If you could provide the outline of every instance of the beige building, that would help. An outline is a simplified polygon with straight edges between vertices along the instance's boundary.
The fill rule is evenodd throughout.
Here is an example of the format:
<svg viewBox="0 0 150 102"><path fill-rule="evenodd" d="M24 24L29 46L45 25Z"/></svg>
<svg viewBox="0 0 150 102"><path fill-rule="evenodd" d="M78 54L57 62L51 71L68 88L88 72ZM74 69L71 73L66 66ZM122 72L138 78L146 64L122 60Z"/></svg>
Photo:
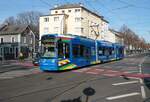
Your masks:
<svg viewBox="0 0 150 102"><path fill-rule="evenodd" d="M50 11L50 15L48 15L40 17L40 37L45 34L52 34L56 33L61 34L70 34L84 36L94 39L96 39L96 34L98 37L98 39L103 39L103 36L107 34L108 30L108 21L105 20L104 17L97 14L96 13L89 10L82 5L80 4L66 4L68 5L56 6Z"/></svg>
<svg viewBox="0 0 150 102"><path fill-rule="evenodd" d="M106 34L104 39L110 42L114 43L118 43L123 45L123 38L121 36L120 32L116 31L112 29L109 29L108 32L108 34Z"/></svg>

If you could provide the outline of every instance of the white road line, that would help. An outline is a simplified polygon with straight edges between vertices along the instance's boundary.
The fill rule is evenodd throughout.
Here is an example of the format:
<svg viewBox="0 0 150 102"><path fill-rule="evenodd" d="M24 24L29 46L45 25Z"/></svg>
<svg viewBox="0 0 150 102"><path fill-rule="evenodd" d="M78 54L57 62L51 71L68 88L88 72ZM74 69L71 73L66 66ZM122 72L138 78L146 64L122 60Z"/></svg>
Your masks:
<svg viewBox="0 0 150 102"><path fill-rule="evenodd" d="M142 98L145 99L146 99L146 95L145 91L144 86L141 86L141 90Z"/></svg>
<svg viewBox="0 0 150 102"><path fill-rule="evenodd" d="M2 67L12 66L14 66L9 64L7 65L2 65Z"/></svg>
<svg viewBox="0 0 150 102"><path fill-rule="evenodd" d="M139 79L142 86L141 87L141 94L143 99L146 99L146 94L145 89L143 85L144 83L142 79L141 78ZM141 62L140 61L139 68L139 73L142 74L142 65L144 62L146 58L145 56Z"/></svg>
<svg viewBox="0 0 150 102"><path fill-rule="evenodd" d="M124 85L137 83L140 81L127 81L129 82L125 82L112 84L114 86Z"/></svg>
<svg viewBox="0 0 150 102"><path fill-rule="evenodd" d="M111 97L107 97L106 100L113 100L122 98L129 97L137 95L140 95L140 93L136 92L132 93L126 94L115 96Z"/></svg>
<svg viewBox="0 0 150 102"><path fill-rule="evenodd" d="M96 72L87 72L85 73L92 74L99 74Z"/></svg>

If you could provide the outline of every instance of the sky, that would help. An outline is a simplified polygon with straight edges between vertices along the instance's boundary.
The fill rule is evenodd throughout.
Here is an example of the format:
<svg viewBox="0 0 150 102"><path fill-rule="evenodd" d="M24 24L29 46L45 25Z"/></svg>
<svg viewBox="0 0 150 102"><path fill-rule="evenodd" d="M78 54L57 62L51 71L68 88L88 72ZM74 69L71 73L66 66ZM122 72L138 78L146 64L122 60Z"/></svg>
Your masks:
<svg viewBox="0 0 150 102"><path fill-rule="evenodd" d="M44 14L45 15L49 14L49 10L55 6L53 5L60 5L70 3L81 3L87 8L97 13L102 16L108 21L109 21L109 27L115 29L115 30L119 30L122 25L124 24L126 25L139 35L139 36L144 38L146 41L150 43L150 0L1 0L0 5L0 23L2 23L7 17L14 16L14 17L19 13L21 13L27 11L38 11Z"/></svg>

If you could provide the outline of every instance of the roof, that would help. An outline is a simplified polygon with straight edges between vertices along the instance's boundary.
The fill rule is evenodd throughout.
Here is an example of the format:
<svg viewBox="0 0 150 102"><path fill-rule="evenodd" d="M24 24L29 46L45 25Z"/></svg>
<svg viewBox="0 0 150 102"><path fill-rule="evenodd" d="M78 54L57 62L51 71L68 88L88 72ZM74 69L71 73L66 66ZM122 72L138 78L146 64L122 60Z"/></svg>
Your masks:
<svg viewBox="0 0 150 102"><path fill-rule="evenodd" d="M107 23L110 23L106 20L105 20L103 16L101 16L94 12L88 9L81 4L64 4L66 5L62 5L55 7L52 9L50 10L57 10L62 9L75 8L81 8L87 11L96 16L100 18Z"/></svg>
<svg viewBox="0 0 150 102"><path fill-rule="evenodd" d="M54 14L50 15L43 15L40 17L51 16L55 16L60 15L69 16L66 14Z"/></svg>
<svg viewBox="0 0 150 102"><path fill-rule="evenodd" d="M121 34L122 33L113 29L108 29L117 36L121 38L122 38Z"/></svg>
<svg viewBox="0 0 150 102"><path fill-rule="evenodd" d="M4 25L4 26L0 28L0 35L4 35L15 34L19 34L23 32L23 30L24 32L26 28L30 26L26 25L11 25L7 24L9 25Z"/></svg>

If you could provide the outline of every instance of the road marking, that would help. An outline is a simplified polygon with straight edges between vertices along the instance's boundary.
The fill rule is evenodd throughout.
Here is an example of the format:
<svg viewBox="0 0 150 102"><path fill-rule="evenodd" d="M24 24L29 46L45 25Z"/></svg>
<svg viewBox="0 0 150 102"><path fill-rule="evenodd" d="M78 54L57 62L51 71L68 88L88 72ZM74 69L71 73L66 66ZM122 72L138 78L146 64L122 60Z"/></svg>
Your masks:
<svg viewBox="0 0 150 102"><path fill-rule="evenodd" d="M146 99L146 93L144 87L144 86L141 86L141 94L143 99ZM140 78L140 83L143 85L143 80L141 79Z"/></svg>
<svg viewBox="0 0 150 102"><path fill-rule="evenodd" d="M100 73L94 72L85 72L88 74L98 74Z"/></svg>
<svg viewBox="0 0 150 102"><path fill-rule="evenodd" d="M139 73L139 71L130 71L127 73Z"/></svg>
<svg viewBox="0 0 150 102"><path fill-rule="evenodd" d="M116 96L110 97L105 98L108 100L113 100L122 98L129 97L137 95L140 95L140 93L136 92L132 93L126 94Z"/></svg>
<svg viewBox="0 0 150 102"><path fill-rule="evenodd" d="M12 66L14 66L9 64L7 65L2 65L2 67Z"/></svg>
<svg viewBox="0 0 150 102"><path fill-rule="evenodd" d="M8 76L0 76L0 79L12 79L14 77L8 77L10 76L6 77Z"/></svg>
<svg viewBox="0 0 150 102"><path fill-rule="evenodd" d="M142 83L141 90L141 94L143 99L146 99L146 93L143 85L144 83L141 77L140 80L139 78L141 85ZM139 68L139 73L142 74L142 65L144 62L146 58L145 56L141 62L140 61Z"/></svg>
<svg viewBox="0 0 150 102"><path fill-rule="evenodd" d="M137 83L140 81L127 81L129 82L125 82L112 84L114 86L124 85Z"/></svg>

